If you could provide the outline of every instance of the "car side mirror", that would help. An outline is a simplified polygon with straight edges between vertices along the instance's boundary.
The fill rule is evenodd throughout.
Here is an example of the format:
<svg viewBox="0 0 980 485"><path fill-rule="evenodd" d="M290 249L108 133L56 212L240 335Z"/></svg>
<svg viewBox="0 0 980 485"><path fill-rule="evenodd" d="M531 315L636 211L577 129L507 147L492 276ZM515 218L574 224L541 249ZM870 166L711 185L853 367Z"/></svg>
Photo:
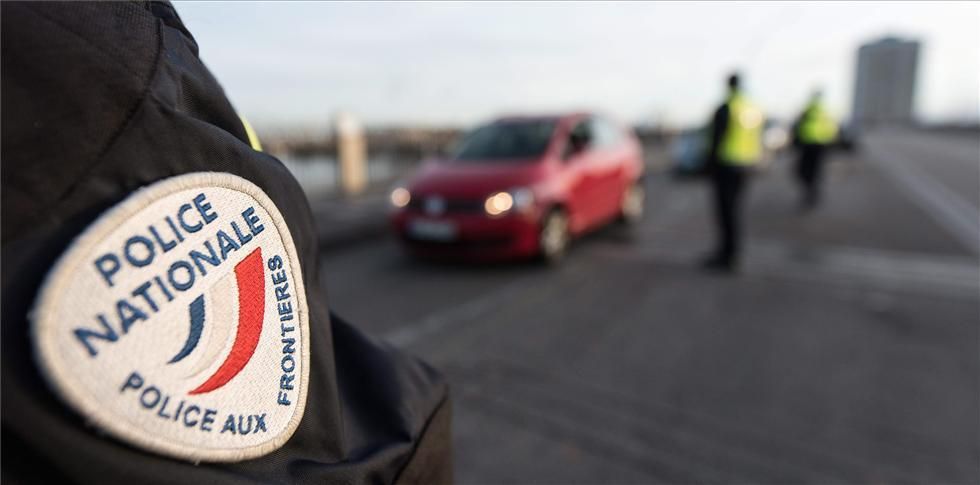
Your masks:
<svg viewBox="0 0 980 485"><path fill-rule="evenodd" d="M562 158L567 161L568 160L575 155L583 152L588 149L591 140L587 134L573 133L569 138L568 142L565 146Z"/></svg>

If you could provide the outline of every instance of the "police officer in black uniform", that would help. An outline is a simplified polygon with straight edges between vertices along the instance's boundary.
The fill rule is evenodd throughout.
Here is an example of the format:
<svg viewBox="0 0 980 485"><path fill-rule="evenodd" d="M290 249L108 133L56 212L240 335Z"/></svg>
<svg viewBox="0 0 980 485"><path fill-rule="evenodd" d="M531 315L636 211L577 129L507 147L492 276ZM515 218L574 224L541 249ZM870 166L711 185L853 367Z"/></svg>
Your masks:
<svg viewBox="0 0 980 485"><path fill-rule="evenodd" d="M739 74L731 74L727 80L728 94L725 100L716 110L712 118L706 165L711 177L714 199L714 209L717 231L717 248L702 261L702 266L707 270L730 273L736 270L739 261L741 241L741 207L751 171L761 156L761 132L764 121L762 113L741 91Z"/></svg>
<svg viewBox="0 0 980 485"><path fill-rule="evenodd" d="M272 483L445 483L451 481L450 408L447 386L437 372L423 363L373 341L326 309L318 280L318 247L310 209L300 187L281 162L252 148L245 127L214 78L198 57L198 46L169 2L2 3L2 30L2 478L5 483ZM291 437L274 452L239 462L195 463L149 451L105 432L53 393L39 367L30 329L39 288L58 257L70 249L76 237L104 212L143 187L187 173L222 171L257 185L279 209L295 244L309 307L310 370L305 414Z"/></svg>
<svg viewBox="0 0 980 485"><path fill-rule="evenodd" d="M821 183L824 162L828 149L837 137L838 128L836 123L824 105L822 91L816 90L799 116L793 126L793 143L799 153L796 170L796 174L801 190L801 210L808 211L814 209L820 203Z"/></svg>

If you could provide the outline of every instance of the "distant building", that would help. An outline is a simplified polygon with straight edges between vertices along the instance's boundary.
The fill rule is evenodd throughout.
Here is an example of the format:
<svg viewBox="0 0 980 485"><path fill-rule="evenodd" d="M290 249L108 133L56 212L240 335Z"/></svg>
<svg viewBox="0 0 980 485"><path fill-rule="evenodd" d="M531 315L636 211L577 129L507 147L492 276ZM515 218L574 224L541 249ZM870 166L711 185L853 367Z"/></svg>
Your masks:
<svg viewBox="0 0 980 485"><path fill-rule="evenodd" d="M890 37L886 37L879 40L862 45L858 51L852 113L852 121L859 126L867 126L885 124L906 124L912 122L915 117L913 112L920 44L916 41Z"/></svg>

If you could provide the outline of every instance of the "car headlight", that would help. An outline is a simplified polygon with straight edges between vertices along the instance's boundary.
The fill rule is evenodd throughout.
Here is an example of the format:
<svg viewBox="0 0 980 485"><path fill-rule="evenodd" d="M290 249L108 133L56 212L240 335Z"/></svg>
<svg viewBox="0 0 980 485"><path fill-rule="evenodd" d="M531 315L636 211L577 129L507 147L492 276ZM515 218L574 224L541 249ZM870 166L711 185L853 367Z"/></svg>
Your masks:
<svg viewBox="0 0 980 485"><path fill-rule="evenodd" d="M497 192L491 195L485 200L484 207L486 213L490 216L499 216L513 210L524 212L534 206L534 196L532 191L528 188L518 188L507 191Z"/></svg>
<svg viewBox="0 0 980 485"><path fill-rule="evenodd" d="M408 205L411 200L411 196L410 191L403 187L397 187L392 190L390 197L390 201L393 206L397 208L402 208Z"/></svg>

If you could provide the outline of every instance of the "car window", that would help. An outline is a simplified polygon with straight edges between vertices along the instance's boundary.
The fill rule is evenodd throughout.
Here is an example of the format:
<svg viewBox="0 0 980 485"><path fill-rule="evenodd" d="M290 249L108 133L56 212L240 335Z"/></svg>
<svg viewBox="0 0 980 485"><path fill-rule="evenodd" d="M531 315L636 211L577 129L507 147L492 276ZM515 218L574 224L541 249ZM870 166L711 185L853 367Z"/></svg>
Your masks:
<svg viewBox="0 0 980 485"><path fill-rule="evenodd" d="M620 128L612 122L600 117L594 117L589 120L594 134L593 146L597 148L608 148L617 146L622 140L622 134Z"/></svg>
<svg viewBox="0 0 980 485"><path fill-rule="evenodd" d="M485 161L524 159L536 157L543 155L552 137L556 124L556 120L523 120L519 121L501 121L479 127L468 133L458 145L453 156L453 160L464 161L480 160Z"/></svg>
<svg viewBox="0 0 980 485"><path fill-rule="evenodd" d="M593 126L589 120L582 120L577 123L569 132L564 151L564 158L566 158L575 152L587 147L590 148L594 142Z"/></svg>

